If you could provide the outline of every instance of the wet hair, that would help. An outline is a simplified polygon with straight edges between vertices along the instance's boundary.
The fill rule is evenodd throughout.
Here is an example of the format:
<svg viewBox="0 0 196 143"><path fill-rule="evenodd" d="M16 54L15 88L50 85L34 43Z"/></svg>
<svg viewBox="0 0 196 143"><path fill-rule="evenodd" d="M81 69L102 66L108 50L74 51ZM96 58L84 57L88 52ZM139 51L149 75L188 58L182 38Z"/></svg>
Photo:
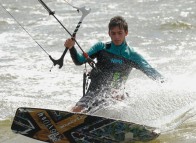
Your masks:
<svg viewBox="0 0 196 143"><path fill-rule="evenodd" d="M128 31L128 25L125 19L121 16L116 16L112 18L111 19L108 25L109 31L113 28L117 26L121 29L125 29L123 30Z"/></svg>

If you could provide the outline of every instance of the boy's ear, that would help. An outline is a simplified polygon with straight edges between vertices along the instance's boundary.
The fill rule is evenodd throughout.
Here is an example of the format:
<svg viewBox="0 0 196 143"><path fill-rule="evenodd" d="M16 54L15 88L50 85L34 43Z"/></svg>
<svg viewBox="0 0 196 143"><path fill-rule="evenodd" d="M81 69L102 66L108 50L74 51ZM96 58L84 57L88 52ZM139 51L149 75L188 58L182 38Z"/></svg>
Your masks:
<svg viewBox="0 0 196 143"><path fill-rule="evenodd" d="M110 34L110 30L108 30L108 34L111 38Z"/></svg>
<svg viewBox="0 0 196 143"><path fill-rule="evenodd" d="M128 34L128 31L125 31L127 37Z"/></svg>

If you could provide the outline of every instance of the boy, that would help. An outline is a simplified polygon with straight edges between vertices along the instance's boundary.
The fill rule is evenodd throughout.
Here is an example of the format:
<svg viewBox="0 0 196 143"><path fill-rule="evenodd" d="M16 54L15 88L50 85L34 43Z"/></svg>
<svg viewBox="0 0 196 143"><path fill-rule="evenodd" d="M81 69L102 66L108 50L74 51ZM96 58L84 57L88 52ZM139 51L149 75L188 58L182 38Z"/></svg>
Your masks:
<svg viewBox="0 0 196 143"><path fill-rule="evenodd" d="M86 94L78 101L76 105L72 110L74 112L85 112L89 111L92 107L98 106L106 102L105 97L111 96L122 87L126 80L132 69L133 68L139 69L149 77L154 80L163 81L162 75L152 68L144 58L133 50L133 49L128 46L125 39L128 34L128 27L127 23L123 17L119 16L114 16L110 21L108 26L109 30L108 33L111 39L111 42L104 44L106 43L99 42L89 49L88 53L89 57L93 59L98 59L96 64L97 70L93 68L90 75L91 81L88 89ZM71 38L66 40L64 46L70 50L70 53L74 63L77 65L81 65L86 62L86 60L83 55L78 53L74 47L75 42Z"/></svg>

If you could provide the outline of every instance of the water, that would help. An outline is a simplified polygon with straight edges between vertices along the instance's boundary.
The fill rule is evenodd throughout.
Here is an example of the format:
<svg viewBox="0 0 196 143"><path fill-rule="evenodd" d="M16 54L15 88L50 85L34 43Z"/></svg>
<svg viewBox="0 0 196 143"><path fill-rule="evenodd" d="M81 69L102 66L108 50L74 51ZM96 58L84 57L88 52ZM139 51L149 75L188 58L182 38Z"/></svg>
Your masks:
<svg viewBox="0 0 196 143"><path fill-rule="evenodd" d="M116 15L121 15L125 17L129 25L129 34L126 41L132 46L148 60L150 64L154 67L167 78L167 83L161 84L152 81L139 71L133 70L126 84L126 89L129 95L124 101L103 109L95 114L99 115L126 120L153 126L160 128L163 134L153 143L196 143L196 91L195 87L196 81L196 21L196 4L195 0L131 0L126 0L122 1L114 0L77 0L68 1L77 6L86 6L92 9L91 13L86 17L77 35L78 42L86 50L96 42L101 41L105 42L110 40L107 34L107 25L110 18ZM22 136L13 134L10 129L11 123L14 115L17 108L22 106L31 107L65 110L69 110L79 100L82 95L82 78L83 66L78 67L74 65L68 53L62 69L55 67L50 71L52 64L47 55L41 49L15 21L0 7L0 14L0 94L0 142L5 143L38 143L39 141L32 140ZM3 5L25 28L40 45L50 54L55 58L59 58L64 49L63 44L65 40L69 36L55 20L52 16L49 16L46 10L35 0L0 0ZM56 11L56 15L72 33L81 16L71 7L62 0L53 1L48 0L47 3L51 9Z"/></svg>

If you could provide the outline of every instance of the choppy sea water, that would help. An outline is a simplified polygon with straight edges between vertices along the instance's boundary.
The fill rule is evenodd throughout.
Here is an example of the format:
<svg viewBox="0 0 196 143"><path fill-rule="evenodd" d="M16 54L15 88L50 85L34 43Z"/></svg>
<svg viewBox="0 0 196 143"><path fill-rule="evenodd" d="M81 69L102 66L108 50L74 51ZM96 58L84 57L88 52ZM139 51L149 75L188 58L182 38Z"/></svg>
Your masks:
<svg viewBox="0 0 196 143"><path fill-rule="evenodd" d="M127 38L128 44L145 57L149 63L167 78L167 82L163 84L158 84L152 81L139 71L133 70L126 84L126 89L129 95L125 100L105 108L97 113L97 115L121 119L157 127L161 129L162 133L160 137L151 143L196 143L196 137L196 74L196 4L195 0L131 0L126 0L122 1L114 0L72 0L68 1L75 6L86 6L91 8L91 12L85 19L78 32L77 37L79 44L86 50L99 40L105 42L110 40L107 33L107 25L111 17L117 15L121 15L125 17L129 25L129 34ZM73 64L68 52L65 58L64 65L62 69L55 67L50 71L52 63L46 54L13 19L1 6L0 9L0 96L0 142L5 143L38 143L39 141L32 140L22 136L13 134L10 128L15 112L18 107L28 107L45 108L63 110L69 110L82 97L82 75L84 66L77 67ZM37 0L0 0L1 3L20 23L45 50L56 59L60 57L64 49L63 43L69 36L56 21L53 17L48 15L47 11L41 6ZM82 14L71 7L63 0L49 0L45 1L50 8L56 12L56 15L70 32L74 30Z"/></svg>

